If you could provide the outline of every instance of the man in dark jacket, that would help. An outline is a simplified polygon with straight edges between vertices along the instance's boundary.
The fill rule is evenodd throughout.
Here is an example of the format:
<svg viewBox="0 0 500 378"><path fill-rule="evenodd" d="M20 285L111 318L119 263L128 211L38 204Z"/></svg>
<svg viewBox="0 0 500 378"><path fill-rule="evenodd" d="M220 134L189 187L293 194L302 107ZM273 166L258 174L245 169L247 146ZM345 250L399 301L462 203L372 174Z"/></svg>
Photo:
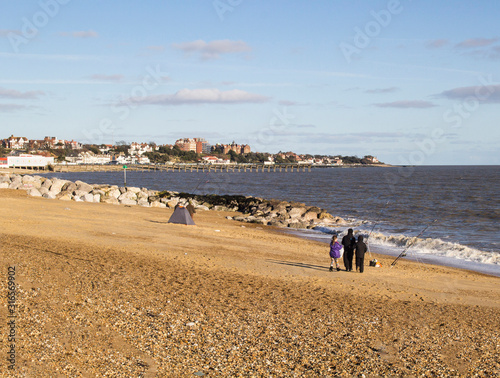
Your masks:
<svg viewBox="0 0 500 378"><path fill-rule="evenodd" d="M364 239L362 235L360 235L357 242L355 247L356 263L356 270L360 269L359 270L360 273L363 273L364 269L364 256L367 251L367 247L363 240Z"/></svg>
<svg viewBox="0 0 500 378"><path fill-rule="evenodd" d="M344 264L346 271L352 271L353 259L354 250L356 242L356 240L353 235L353 229L348 229L348 233L342 238L342 244L344 248L344 252L343 256Z"/></svg>

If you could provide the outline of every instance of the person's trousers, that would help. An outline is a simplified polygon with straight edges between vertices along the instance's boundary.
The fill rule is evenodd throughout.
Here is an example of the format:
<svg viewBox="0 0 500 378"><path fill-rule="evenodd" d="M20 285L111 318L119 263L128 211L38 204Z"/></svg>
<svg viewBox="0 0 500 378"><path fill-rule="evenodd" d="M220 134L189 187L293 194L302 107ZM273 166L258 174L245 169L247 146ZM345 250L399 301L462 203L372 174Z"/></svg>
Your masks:
<svg viewBox="0 0 500 378"><path fill-rule="evenodd" d="M359 268L360 273L363 273L364 269L364 257L356 257L356 267L357 271Z"/></svg>
<svg viewBox="0 0 500 378"><path fill-rule="evenodd" d="M347 271L351 271L353 266L353 256L354 252L355 251L346 249L344 252L343 259L344 264L345 268Z"/></svg>

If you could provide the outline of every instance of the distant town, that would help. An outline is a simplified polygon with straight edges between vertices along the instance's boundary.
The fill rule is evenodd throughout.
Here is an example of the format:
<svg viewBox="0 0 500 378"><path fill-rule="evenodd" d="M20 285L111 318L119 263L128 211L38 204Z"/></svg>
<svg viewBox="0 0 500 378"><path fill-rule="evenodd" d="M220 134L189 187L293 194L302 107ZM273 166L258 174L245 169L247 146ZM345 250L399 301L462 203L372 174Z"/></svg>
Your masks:
<svg viewBox="0 0 500 378"><path fill-rule="evenodd" d="M252 152L250 145L234 143L226 144L217 143L213 145L203 138L185 138L179 139L173 144L158 145L153 142L145 143L131 142L133 143L119 142L113 145L109 144L83 144L73 140L69 141L48 136L41 140L34 140L13 135L0 141L0 167L23 166L42 166L59 164L68 165L143 164L167 164L194 163L206 165L239 164L247 163L268 165L279 164L304 164L316 166L366 165L383 164L376 157L368 155L361 158L354 156L298 154L290 151L273 153L261 152Z"/></svg>

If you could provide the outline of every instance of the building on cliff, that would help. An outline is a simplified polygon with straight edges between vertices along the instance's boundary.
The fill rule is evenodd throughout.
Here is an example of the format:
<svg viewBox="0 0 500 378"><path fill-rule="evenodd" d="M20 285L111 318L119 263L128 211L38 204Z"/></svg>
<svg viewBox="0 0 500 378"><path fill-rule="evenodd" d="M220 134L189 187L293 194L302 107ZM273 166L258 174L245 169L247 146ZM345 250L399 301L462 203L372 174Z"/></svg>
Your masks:
<svg viewBox="0 0 500 378"><path fill-rule="evenodd" d="M252 152L251 151L251 149L249 145L245 144L241 145L237 144L233 141L232 144L224 144L222 145L223 149L223 153L226 154L230 152L228 151L233 151L238 154L243 154Z"/></svg>
<svg viewBox="0 0 500 378"><path fill-rule="evenodd" d="M28 148L29 144L29 142L28 138L24 137L15 137L12 135L8 138L3 140L2 143L4 147L11 149L24 149Z"/></svg>
<svg viewBox="0 0 500 378"><path fill-rule="evenodd" d="M205 139L201 138L184 138L176 140L175 145L179 147L183 151L192 151L201 154L207 154L211 152L211 146Z"/></svg>

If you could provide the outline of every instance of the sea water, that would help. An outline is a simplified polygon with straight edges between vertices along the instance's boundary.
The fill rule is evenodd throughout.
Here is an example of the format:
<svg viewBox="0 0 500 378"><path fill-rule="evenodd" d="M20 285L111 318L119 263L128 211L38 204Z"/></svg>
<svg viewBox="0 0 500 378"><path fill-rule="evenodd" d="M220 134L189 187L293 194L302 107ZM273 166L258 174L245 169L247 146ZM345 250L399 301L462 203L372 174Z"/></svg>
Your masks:
<svg viewBox="0 0 500 378"><path fill-rule="evenodd" d="M353 228L356 234L370 235L369 246L372 251L396 256L408 247L407 258L470 269L500 276L500 232L499 228L500 210L500 166L421 166L417 167L366 167L344 168L314 168L310 171L278 172L172 172L127 171L127 185L159 190L169 190L199 194L210 194L249 195L269 199L295 201L324 208L333 215L343 217L348 222L334 228L330 227L304 231L292 231L300 236L328 242L333 232L343 236L348 228ZM123 172L79 172L75 173L55 173L46 175L65 179L123 186ZM425 234L415 238L426 226Z"/></svg>

